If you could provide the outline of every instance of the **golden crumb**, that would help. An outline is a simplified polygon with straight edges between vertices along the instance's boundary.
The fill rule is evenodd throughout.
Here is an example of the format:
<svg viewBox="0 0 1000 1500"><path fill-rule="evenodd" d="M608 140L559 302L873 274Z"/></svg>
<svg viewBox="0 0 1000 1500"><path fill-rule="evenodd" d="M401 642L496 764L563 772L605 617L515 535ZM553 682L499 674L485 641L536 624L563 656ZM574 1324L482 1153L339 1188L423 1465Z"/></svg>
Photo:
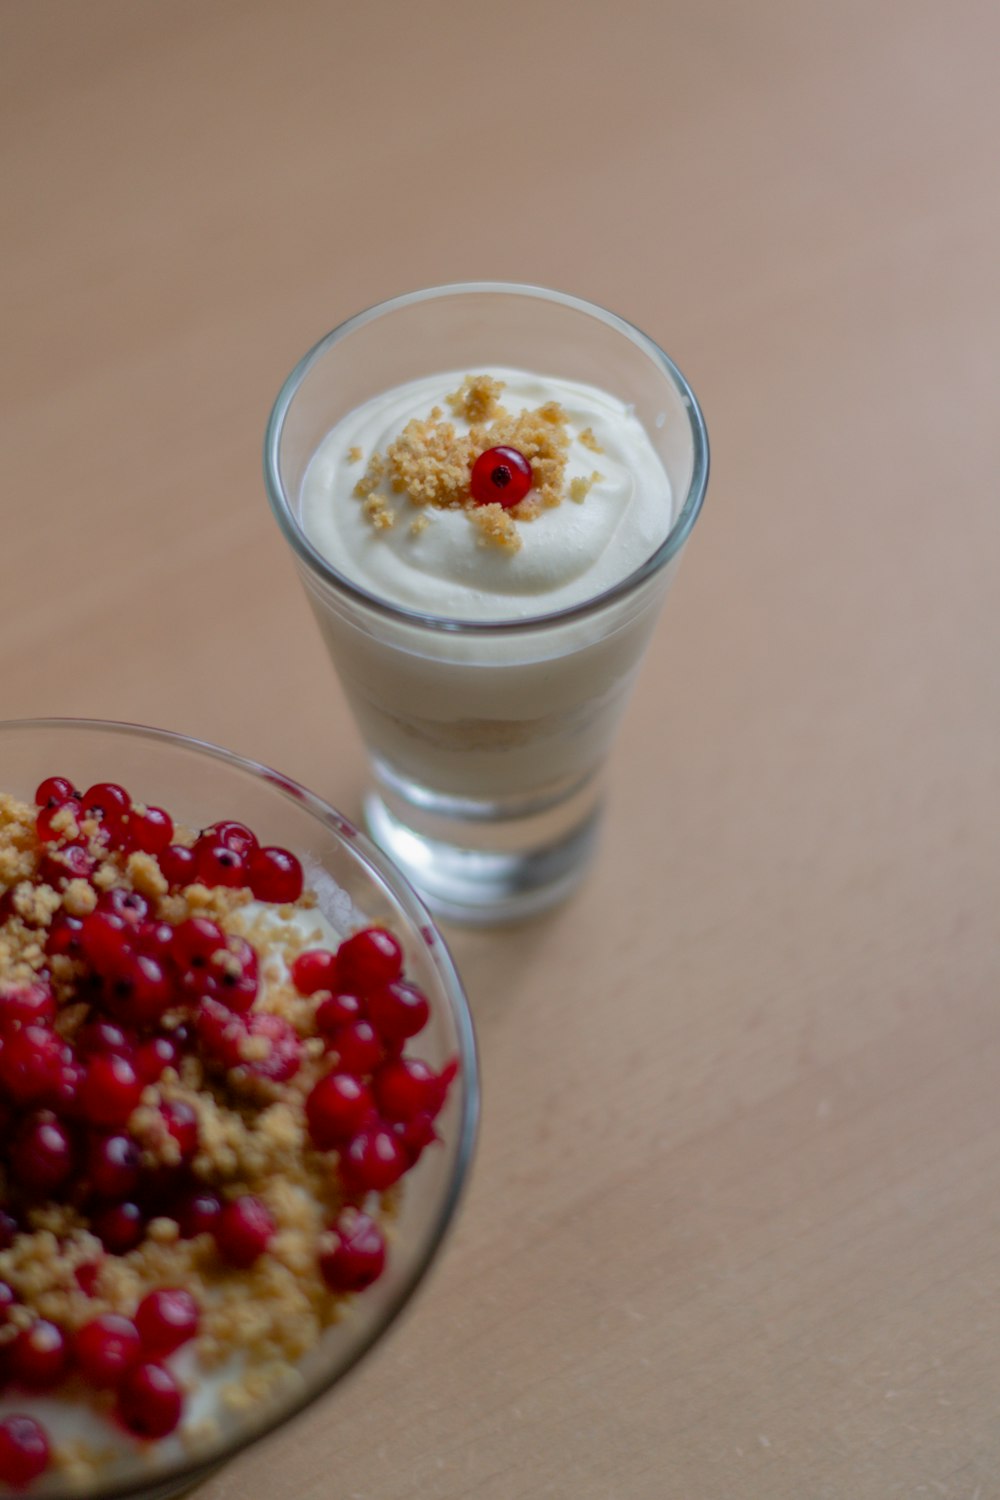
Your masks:
<svg viewBox="0 0 1000 1500"><path fill-rule="evenodd" d="M355 446L351 446L347 452L347 462L352 464L360 461L363 455L361 447Z"/></svg>
<svg viewBox="0 0 1000 1500"><path fill-rule="evenodd" d="M602 453L605 451L598 441L591 427L588 426L581 431L579 435L579 440L581 444L596 453Z"/></svg>
<svg viewBox="0 0 1000 1500"><path fill-rule="evenodd" d="M409 530L411 536L416 537L422 534L427 528L429 524L429 520L426 513L422 513L413 519L410 525Z"/></svg>
<svg viewBox="0 0 1000 1500"><path fill-rule="evenodd" d="M370 457L364 474L356 483L353 491L355 498L364 499L371 495L381 482L385 471L385 460L376 450Z"/></svg>
<svg viewBox="0 0 1000 1500"><path fill-rule="evenodd" d="M67 884L62 900L63 909L71 916L79 918L85 916L95 909L97 902L97 896L89 882L82 879L73 879Z"/></svg>
<svg viewBox="0 0 1000 1500"><path fill-rule="evenodd" d="M160 897L167 894L168 884L161 872L158 862L152 855L142 852L135 852L129 855L126 866L126 870L133 888L148 897Z"/></svg>
<svg viewBox="0 0 1000 1500"><path fill-rule="evenodd" d="M468 497L469 475L473 456L470 438L458 435L452 423L445 421L412 419L398 438L388 446L386 455L393 492L406 494L415 505L433 504L439 507L462 506Z"/></svg>
<svg viewBox="0 0 1000 1500"><path fill-rule="evenodd" d="M471 423L480 423L488 421L501 414L498 399L505 383L485 375L466 375L459 389L445 398L455 415L463 417Z"/></svg>
<svg viewBox="0 0 1000 1500"><path fill-rule="evenodd" d="M471 519L478 528L481 534L479 539L481 544L496 546L513 553L520 549L522 541L510 513L497 503L482 506L478 506L470 512Z"/></svg>
<svg viewBox="0 0 1000 1500"><path fill-rule="evenodd" d="M48 927L53 916L61 904L61 898L53 888L47 885L34 885L29 882L21 882L12 891L12 903L14 911L31 927Z"/></svg>
<svg viewBox="0 0 1000 1500"><path fill-rule="evenodd" d="M49 821L52 832L68 840L73 840L80 836L81 829L76 816L75 806L68 803L56 811Z"/></svg>
<svg viewBox="0 0 1000 1500"><path fill-rule="evenodd" d="M576 477L571 481L569 489L570 498L577 503L583 503L593 486L604 477L596 470L588 477Z"/></svg>
<svg viewBox="0 0 1000 1500"><path fill-rule="evenodd" d="M391 529L395 523L395 514L388 506L383 496L373 493L365 499L363 507L364 513L375 530L384 530Z"/></svg>

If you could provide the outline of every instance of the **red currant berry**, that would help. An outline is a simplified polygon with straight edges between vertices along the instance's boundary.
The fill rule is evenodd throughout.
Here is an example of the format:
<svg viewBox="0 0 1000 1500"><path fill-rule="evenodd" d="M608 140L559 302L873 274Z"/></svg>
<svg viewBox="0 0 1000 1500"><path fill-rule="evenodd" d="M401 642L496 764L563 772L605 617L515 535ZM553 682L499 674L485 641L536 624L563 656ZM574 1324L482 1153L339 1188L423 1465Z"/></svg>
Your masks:
<svg viewBox="0 0 1000 1500"><path fill-rule="evenodd" d="M35 793L35 803L40 807L63 805L77 796L76 789L71 781L65 778L57 776L47 778L40 783Z"/></svg>
<svg viewBox="0 0 1000 1500"><path fill-rule="evenodd" d="M421 1112L404 1121L397 1121L393 1123L392 1129L411 1166L415 1163L425 1148L438 1138L434 1125L433 1114L426 1112Z"/></svg>
<svg viewBox="0 0 1000 1500"><path fill-rule="evenodd" d="M18 1304L18 1298L8 1283L0 1281L0 1325L6 1324L8 1310Z"/></svg>
<svg viewBox="0 0 1000 1500"><path fill-rule="evenodd" d="M18 1222L5 1210L0 1210L0 1250L4 1250L9 1248L19 1230Z"/></svg>
<svg viewBox="0 0 1000 1500"><path fill-rule="evenodd" d="M287 904L296 901L302 893L304 881L301 864L295 856L286 849L266 846L254 850L249 860L249 884L255 898L262 901L280 904Z"/></svg>
<svg viewBox="0 0 1000 1500"><path fill-rule="evenodd" d="M78 1285L87 1297L94 1297L101 1269L100 1262L92 1261L83 1264L76 1269L75 1276Z"/></svg>
<svg viewBox="0 0 1000 1500"><path fill-rule="evenodd" d="M176 1046L179 1055L192 1049L195 1037L194 1025L189 1021L172 1024L176 1018L172 1017L166 1031L167 1038Z"/></svg>
<svg viewBox="0 0 1000 1500"><path fill-rule="evenodd" d="M160 1288L149 1293L140 1303L135 1316L136 1325L145 1353L158 1357L166 1356L196 1335L199 1327L199 1308L193 1296L184 1288Z"/></svg>
<svg viewBox="0 0 1000 1500"><path fill-rule="evenodd" d="M328 1150L340 1145L356 1134L366 1122L372 1111L372 1096L368 1086L358 1078L348 1073L329 1073L319 1079L308 1096L305 1107L307 1123L313 1144L320 1150Z"/></svg>
<svg viewBox="0 0 1000 1500"><path fill-rule="evenodd" d="M55 1002L47 984L40 981L33 984L0 986L0 1031L7 1031L16 1025L40 1024L45 1025L52 1021L55 1015Z"/></svg>
<svg viewBox="0 0 1000 1500"><path fill-rule="evenodd" d="M214 953L206 971L203 991L219 1001L232 1011L242 1015L250 1009L258 993L259 981L259 966L256 952L246 940L238 936L231 936L225 948Z"/></svg>
<svg viewBox="0 0 1000 1500"><path fill-rule="evenodd" d="M162 874L172 888L176 888L193 884L197 878L197 857L194 850L182 845L170 845L158 855L158 862Z"/></svg>
<svg viewBox="0 0 1000 1500"><path fill-rule="evenodd" d="M109 1313L94 1318L79 1329L74 1339L74 1351L77 1365L83 1377L91 1386L99 1389L116 1387L129 1369L138 1362L143 1352L141 1339L135 1323L124 1316Z"/></svg>
<svg viewBox="0 0 1000 1500"><path fill-rule="evenodd" d="M444 1066L439 1077L440 1098L443 1104L452 1083L459 1073L459 1063L457 1058L451 1058Z"/></svg>
<svg viewBox="0 0 1000 1500"><path fill-rule="evenodd" d="M239 1066L242 1062L241 1045L248 1035L246 1023L218 1002L209 998L202 1001L195 1016L195 1022L198 1039L206 1062L216 1067L228 1070Z"/></svg>
<svg viewBox="0 0 1000 1500"><path fill-rule="evenodd" d="M340 1173L349 1191L359 1192L371 1190L381 1192L393 1185L408 1170L409 1162L395 1134L383 1125L375 1125L362 1130L350 1142L340 1157Z"/></svg>
<svg viewBox="0 0 1000 1500"><path fill-rule="evenodd" d="M344 993L334 993L321 1002L316 1011L315 1021L318 1032L325 1037L330 1038L343 1028L363 1019L365 1014L363 1002L356 996Z"/></svg>
<svg viewBox="0 0 1000 1500"><path fill-rule="evenodd" d="M181 1162L188 1163L193 1159L197 1152L199 1144L198 1119L196 1112L191 1105L182 1100L167 1100L161 1104L160 1109L167 1131L179 1149Z"/></svg>
<svg viewBox="0 0 1000 1500"><path fill-rule="evenodd" d="M143 1085L132 1063L128 1058L115 1054L99 1054L91 1060L80 1090L80 1109L87 1124L111 1130L123 1126L139 1103Z"/></svg>
<svg viewBox="0 0 1000 1500"><path fill-rule="evenodd" d="M39 874L42 882L51 886L58 891L63 891L70 880L79 879L88 880L94 871L96 862L83 846L76 844L70 844L63 847L45 852L42 857L39 869Z"/></svg>
<svg viewBox="0 0 1000 1500"><path fill-rule="evenodd" d="M160 1364L147 1361L136 1365L126 1372L119 1387L117 1411L124 1426L137 1437L151 1440L164 1438L177 1427L182 1411L182 1395L174 1377Z"/></svg>
<svg viewBox="0 0 1000 1500"><path fill-rule="evenodd" d="M301 1043L295 1028L284 1018L268 1013L252 1015L248 1024L248 1035L252 1038L260 1038L267 1043L268 1051L264 1056L252 1058L243 1064L254 1077L274 1083L285 1083L297 1073L301 1064L302 1052Z"/></svg>
<svg viewBox="0 0 1000 1500"><path fill-rule="evenodd" d="M335 1292L358 1292L372 1284L383 1271L386 1257L386 1247L381 1231L373 1219L355 1209L347 1208L321 1240L319 1263L321 1273L328 1287Z"/></svg>
<svg viewBox="0 0 1000 1500"><path fill-rule="evenodd" d="M342 1028L330 1038L329 1050L337 1055L339 1069L362 1076L371 1073L384 1059L384 1050L379 1038L370 1022L362 1020Z"/></svg>
<svg viewBox="0 0 1000 1500"><path fill-rule="evenodd" d="M0 1481L16 1489L24 1488L43 1473L49 1465L49 1445L45 1431L39 1423L27 1415L13 1414L0 1421Z"/></svg>
<svg viewBox="0 0 1000 1500"><path fill-rule="evenodd" d="M440 1106L440 1084L437 1076L427 1064L416 1058L403 1058L386 1064L376 1075L374 1081L375 1098L382 1115L391 1120L408 1120L422 1113L433 1114Z"/></svg>
<svg viewBox="0 0 1000 1500"><path fill-rule="evenodd" d="M384 928L370 927L358 932L341 944L337 954L338 979L342 989L365 995L397 979L401 973L403 957L401 947L393 935Z"/></svg>
<svg viewBox="0 0 1000 1500"><path fill-rule="evenodd" d="M29 1024L7 1037L0 1059L0 1081L12 1103L19 1105L25 1105L47 1096L58 1087L61 1066L66 1059L64 1045L54 1033L40 1026Z"/></svg>
<svg viewBox="0 0 1000 1500"><path fill-rule="evenodd" d="M383 987L369 998L369 1017L377 1032L387 1041L401 1041L416 1035L426 1024L429 1017L429 1005L426 996L415 986L402 980Z"/></svg>
<svg viewBox="0 0 1000 1500"><path fill-rule="evenodd" d="M209 1189L197 1189L189 1192L176 1201L171 1214L178 1222L182 1239L191 1239L202 1233L213 1233L222 1207L221 1203L217 1195Z"/></svg>
<svg viewBox="0 0 1000 1500"><path fill-rule="evenodd" d="M197 861L197 879L206 885L233 888L249 884L246 857L223 844L208 844L203 846L199 843L196 847Z"/></svg>
<svg viewBox="0 0 1000 1500"><path fill-rule="evenodd" d="M174 929L173 950L175 961L180 969L205 968L215 952L226 947L226 935L218 925L207 918L193 917L182 922Z"/></svg>
<svg viewBox="0 0 1000 1500"><path fill-rule="evenodd" d="M94 1192L102 1198L114 1202L120 1202L130 1197L138 1186L141 1174L141 1155L138 1145L129 1137L123 1134L95 1137L90 1144L87 1157L87 1176Z"/></svg>
<svg viewBox="0 0 1000 1500"><path fill-rule="evenodd" d="M258 840L252 831L242 823L231 820L217 822L201 833L198 844L222 846L245 857L258 847Z"/></svg>
<svg viewBox="0 0 1000 1500"><path fill-rule="evenodd" d="M118 914L106 911L95 911L84 918L80 939L83 955L98 973L104 974L130 949L133 941L133 929Z"/></svg>
<svg viewBox="0 0 1000 1500"><path fill-rule="evenodd" d="M261 1200L251 1195L245 1195L228 1203L222 1208L214 1228L216 1244L220 1254L227 1263L241 1269L249 1268L263 1253L275 1231L275 1223L270 1213Z"/></svg>
<svg viewBox="0 0 1000 1500"><path fill-rule="evenodd" d="M476 460L472 468L470 483L472 498L480 505L495 503L508 510L516 505L529 493L533 478L531 464L523 454L513 447L497 446L482 453Z"/></svg>
<svg viewBox="0 0 1000 1500"><path fill-rule="evenodd" d="M145 1219L139 1206L130 1200L107 1207L95 1214L92 1221L92 1229L110 1254L123 1255L140 1244L145 1235Z"/></svg>
<svg viewBox="0 0 1000 1500"><path fill-rule="evenodd" d="M130 812L131 800L126 790L118 784L110 783L97 783L88 788L81 798L85 816L100 818L122 819Z"/></svg>
<svg viewBox="0 0 1000 1500"><path fill-rule="evenodd" d="M113 1015L138 1027L156 1024L173 999L172 987L164 966L156 959L142 953L126 952L121 955L107 974L104 995L107 1008Z"/></svg>
<svg viewBox="0 0 1000 1500"><path fill-rule="evenodd" d="M134 1037L120 1026L102 1019L87 1022L76 1035L75 1042L78 1054L85 1059L102 1054L114 1054L131 1058L134 1050Z"/></svg>
<svg viewBox="0 0 1000 1500"><path fill-rule="evenodd" d="M122 787L112 783L98 783L87 790L82 797L83 816L96 819L100 824L100 835L103 841L113 849L123 848L128 839L128 820L131 804L128 793Z"/></svg>
<svg viewBox="0 0 1000 1500"><path fill-rule="evenodd" d="M148 916L149 906L147 899L138 892L120 887L116 887L102 893L98 898L97 911L110 912L119 917L129 927L138 929Z"/></svg>
<svg viewBox="0 0 1000 1500"><path fill-rule="evenodd" d="M55 913L46 942L46 951L49 956L63 956L74 958L81 956L82 950L80 940L83 924L82 920L71 916L65 910L61 909Z"/></svg>
<svg viewBox="0 0 1000 1500"><path fill-rule="evenodd" d="M128 845L131 849L158 856L164 852L171 843L174 830L172 819L163 809L148 805L140 808L133 808L128 818Z"/></svg>
<svg viewBox="0 0 1000 1500"><path fill-rule="evenodd" d="M156 920L147 920L140 923L136 933L136 942L139 951L157 959L162 962L169 958L172 962L173 954L174 929L168 922Z"/></svg>
<svg viewBox="0 0 1000 1500"><path fill-rule="evenodd" d="M167 1067L178 1067L180 1059L180 1049L175 1041L167 1037L155 1037L141 1045L135 1053L134 1064L137 1073L144 1084L158 1081Z"/></svg>
<svg viewBox="0 0 1000 1500"><path fill-rule="evenodd" d="M61 1382L68 1370L70 1359L70 1348L64 1332L55 1324L44 1319L38 1319L19 1333L10 1348L10 1376L16 1382L32 1390L50 1389Z"/></svg>
<svg viewBox="0 0 1000 1500"><path fill-rule="evenodd" d="M301 995L308 996L320 990L334 990L337 985L337 958L334 953L323 949L313 949L300 954L293 962L291 972L293 983Z"/></svg>
<svg viewBox="0 0 1000 1500"><path fill-rule="evenodd" d="M67 1060L60 1063L53 1085L46 1094L46 1101L56 1113L65 1120L76 1118L78 1113L79 1092L85 1075L85 1068L74 1060Z"/></svg>
<svg viewBox="0 0 1000 1500"><path fill-rule="evenodd" d="M23 1190L34 1196L48 1196L64 1185L73 1171L73 1145L68 1132L51 1111L41 1111L36 1114L27 1116L22 1120L10 1149L10 1164L14 1176Z"/></svg>

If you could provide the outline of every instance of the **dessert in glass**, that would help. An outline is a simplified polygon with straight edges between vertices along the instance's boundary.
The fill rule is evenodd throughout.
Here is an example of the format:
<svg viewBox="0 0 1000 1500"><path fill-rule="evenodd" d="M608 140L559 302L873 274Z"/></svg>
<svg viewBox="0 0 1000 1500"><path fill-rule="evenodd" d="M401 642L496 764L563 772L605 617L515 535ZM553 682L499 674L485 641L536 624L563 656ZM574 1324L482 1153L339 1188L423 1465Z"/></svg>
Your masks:
<svg viewBox="0 0 1000 1500"><path fill-rule="evenodd" d="M425 1273L456 1205L472 1149L477 1101L475 1051L467 1005L446 948L412 891L345 820L295 783L224 751L161 732L93 721L0 722L0 1487L42 1496L166 1496L177 1494L333 1384L383 1332Z"/></svg>
<svg viewBox="0 0 1000 1500"><path fill-rule="evenodd" d="M702 504L708 473L707 436L698 404L680 372L652 340L610 312L561 293L504 284L469 284L426 290L382 304L342 324L308 353L285 383L272 412L264 446L268 494L370 754L375 785L364 801L368 828L439 916L476 922L503 921L536 912L564 896L581 876L594 846L606 759L664 596Z"/></svg>

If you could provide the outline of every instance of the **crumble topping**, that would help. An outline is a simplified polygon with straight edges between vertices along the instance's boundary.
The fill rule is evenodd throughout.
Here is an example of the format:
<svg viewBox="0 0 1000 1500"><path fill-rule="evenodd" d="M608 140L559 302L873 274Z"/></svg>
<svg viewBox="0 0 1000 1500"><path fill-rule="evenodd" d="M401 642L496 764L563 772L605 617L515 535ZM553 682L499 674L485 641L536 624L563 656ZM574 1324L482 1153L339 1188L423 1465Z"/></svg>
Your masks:
<svg viewBox="0 0 1000 1500"><path fill-rule="evenodd" d="M567 497L581 503L601 476L595 470L589 479L576 478L566 485L566 468L571 438L566 413L558 402L550 401L513 415L498 402L505 383L487 375L470 375L445 399L453 414L471 423L468 433L461 433L436 405L426 419L412 418L382 454L374 450L352 493L362 502L365 516L377 531L393 526L395 517L383 489L386 480L393 494L404 494L413 506L465 510L479 534L479 543L515 553L523 543L516 522L530 522L547 509L558 506ZM470 473L479 455L495 447L514 447L531 464L532 487L523 500L507 509L498 503L478 504L470 494ZM579 437L585 446L596 452L602 451L589 426ZM418 517L409 529L415 537L425 528ZM348 455L350 462L359 450L352 448Z"/></svg>

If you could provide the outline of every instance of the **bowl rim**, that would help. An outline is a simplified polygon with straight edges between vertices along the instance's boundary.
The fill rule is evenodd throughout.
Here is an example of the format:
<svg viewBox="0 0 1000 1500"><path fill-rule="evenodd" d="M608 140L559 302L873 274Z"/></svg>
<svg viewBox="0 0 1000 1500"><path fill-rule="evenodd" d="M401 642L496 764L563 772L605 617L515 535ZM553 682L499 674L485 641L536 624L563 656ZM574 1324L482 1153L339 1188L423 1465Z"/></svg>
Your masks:
<svg viewBox="0 0 1000 1500"><path fill-rule="evenodd" d="M305 807L343 844L351 849L397 902L428 954L442 984L456 1030L462 1083L455 1159L442 1198L433 1217L425 1245L387 1303L382 1315L345 1361L331 1373L322 1375L303 1393L278 1406L275 1415L251 1431L239 1430L236 1435L190 1460L110 1485L97 1491L72 1485L45 1487L44 1500L139 1500L166 1496L193 1484L298 1416L347 1376L383 1337L407 1307L435 1261L465 1190L476 1143L480 1098L478 1051L469 1003L447 943L424 904L397 867L343 814L298 782L260 762L194 736L125 721L65 716L0 719L0 738L6 733L57 730L112 733L127 738L151 740L220 761L264 781L282 796Z"/></svg>

